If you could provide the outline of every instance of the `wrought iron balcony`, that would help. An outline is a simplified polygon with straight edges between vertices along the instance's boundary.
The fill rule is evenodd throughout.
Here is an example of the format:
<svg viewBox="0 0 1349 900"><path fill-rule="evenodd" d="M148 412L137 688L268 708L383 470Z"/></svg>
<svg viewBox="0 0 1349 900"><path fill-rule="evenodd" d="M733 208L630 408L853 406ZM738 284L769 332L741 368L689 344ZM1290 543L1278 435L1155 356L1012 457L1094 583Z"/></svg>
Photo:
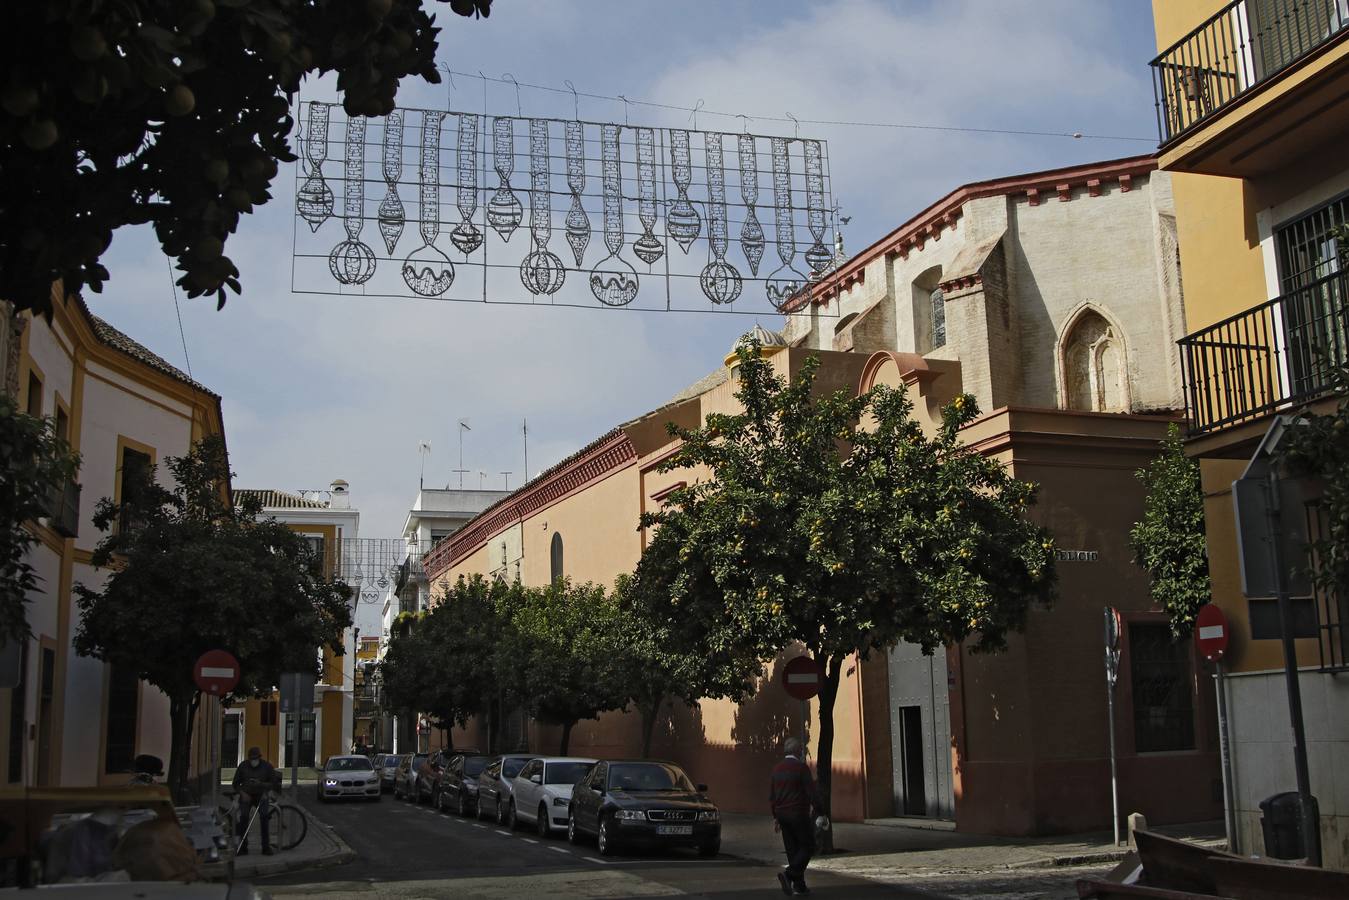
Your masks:
<svg viewBox="0 0 1349 900"><path fill-rule="evenodd" d="M1184 369L1186 400L1192 435L1211 433L1315 399L1332 388L1334 368L1349 360L1349 272L1339 272L1320 278L1295 291L1266 302L1179 340Z"/></svg>
<svg viewBox="0 0 1349 900"><path fill-rule="evenodd" d="M1344 0L1233 0L1150 63L1156 103L1160 142L1163 146L1295 64L1349 29L1349 3Z"/></svg>

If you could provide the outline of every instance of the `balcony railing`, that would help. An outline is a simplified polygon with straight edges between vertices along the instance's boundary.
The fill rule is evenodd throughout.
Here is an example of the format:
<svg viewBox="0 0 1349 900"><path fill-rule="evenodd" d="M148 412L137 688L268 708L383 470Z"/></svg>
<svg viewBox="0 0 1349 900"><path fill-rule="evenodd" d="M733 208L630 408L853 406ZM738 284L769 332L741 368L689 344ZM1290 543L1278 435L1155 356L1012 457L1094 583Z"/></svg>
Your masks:
<svg viewBox="0 0 1349 900"><path fill-rule="evenodd" d="M1193 435L1205 434L1255 419L1320 396L1333 386L1334 369L1349 360L1349 271L1327 275L1289 294L1271 300L1179 340L1185 375L1186 402Z"/></svg>
<svg viewBox="0 0 1349 900"><path fill-rule="evenodd" d="M1160 140L1164 145L1222 109L1257 86L1269 80L1349 28L1349 0L1234 0L1151 62Z"/></svg>

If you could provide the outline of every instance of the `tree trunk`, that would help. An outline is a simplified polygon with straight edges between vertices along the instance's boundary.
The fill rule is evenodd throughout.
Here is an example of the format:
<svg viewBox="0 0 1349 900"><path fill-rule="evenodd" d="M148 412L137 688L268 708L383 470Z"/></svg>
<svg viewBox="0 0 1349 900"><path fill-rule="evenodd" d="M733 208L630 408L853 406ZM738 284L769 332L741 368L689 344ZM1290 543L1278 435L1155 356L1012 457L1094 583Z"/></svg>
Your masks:
<svg viewBox="0 0 1349 900"><path fill-rule="evenodd" d="M819 732L816 763L818 784L823 813L832 820L831 792L832 784L832 756L834 733L833 714L839 686L844 655L836 654L826 659L825 676L819 695ZM833 851L832 828L820 836L820 853L828 853Z"/></svg>
<svg viewBox="0 0 1349 900"><path fill-rule="evenodd" d="M199 693L193 689L181 689L170 697L170 728L171 740L167 778L169 790L177 803L188 804L193 801L187 789L191 758L190 753L195 714L199 703Z"/></svg>
<svg viewBox="0 0 1349 900"><path fill-rule="evenodd" d="M638 704L642 722L642 754L643 758L650 758L653 734L663 697L658 695L649 703L642 703Z"/></svg>
<svg viewBox="0 0 1349 900"><path fill-rule="evenodd" d="M563 724L563 728L560 746L559 756L568 756L569 743L571 732L577 720L572 720Z"/></svg>

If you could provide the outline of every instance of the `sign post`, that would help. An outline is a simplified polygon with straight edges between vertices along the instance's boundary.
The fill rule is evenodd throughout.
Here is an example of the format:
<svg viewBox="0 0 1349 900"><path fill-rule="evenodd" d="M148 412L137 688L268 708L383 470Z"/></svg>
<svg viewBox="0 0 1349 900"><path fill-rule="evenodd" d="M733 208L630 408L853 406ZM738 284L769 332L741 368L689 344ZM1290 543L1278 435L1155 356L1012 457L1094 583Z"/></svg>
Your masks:
<svg viewBox="0 0 1349 900"><path fill-rule="evenodd" d="M818 662L811 657L803 655L793 658L783 667L782 684L787 694L801 701L802 719L802 751L804 755L807 750L806 724L808 720L808 700L818 694L823 678L822 669Z"/></svg>
<svg viewBox="0 0 1349 900"><path fill-rule="evenodd" d="M1105 607L1104 614L1105 662L1108 702L1108 717L1112 807L1112 828L1115 847L1120 844L1120 820L1117 781L1117 769L1115 727L1114 696L1118 673L1119 655L1119 641L1122 624L1118 611L1112 607Z"/></svg>
<svg viewBox="0 0 1349 900"><path fill-rule="evenodd" d="M218 808L218 792L220 777L219 758L220 742L217 730L221 707L220 700L223 695L233 690L239 681L240 667L236 658L225 650L214 650L203 654L194 665L193 672L194 681L200 690L208 696L209 723L208 738L211 742L211 810Z"/></svg>
<svg viewBox="0 0 1349 900"><path fill-rule="evenodd" d="M1229 632L1225 616L1218 606L1210 603L1201 607L1196 617L1195 628L1196 645L1201 655L1215 663L1215 680L1220 746L1221 772L1224 792L1225 820L1229 852L1238 854L1233 787L1222 659L1228 646Z"/></svg>

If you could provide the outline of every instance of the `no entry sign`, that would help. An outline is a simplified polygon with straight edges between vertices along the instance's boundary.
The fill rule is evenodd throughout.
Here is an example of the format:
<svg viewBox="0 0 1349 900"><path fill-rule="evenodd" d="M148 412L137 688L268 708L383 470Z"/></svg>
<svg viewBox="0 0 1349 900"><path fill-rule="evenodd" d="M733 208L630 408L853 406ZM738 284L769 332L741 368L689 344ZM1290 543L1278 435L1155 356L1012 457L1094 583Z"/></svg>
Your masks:
<svg viewBox="0 0 1349 900"><path fill-rule="evenodd" d="M809 656L798 656L787 663L783 670L782 683L785 691L791 696L800 700L807 700L817 695L822 681L822 671L818 663Z"/></svg>
<svg viewBox="0 0 1349 900"><path fill-rule="evenodd" d="M233 655L222 649L205 652L197 661L193 670L194 681L200 690L211 695L220 696L229 692L237 685L240 673L239 663Z"/></svg>
<svg viewBox="0 0 1349 900"><path fill-rule="evenodd" d="M1211 602L1200 608L1196 618L1195 627L1196 642L1199 652L1210 661L1221 659L1228 647L1229 631L1225 616L1220 608Z"/></svg>

